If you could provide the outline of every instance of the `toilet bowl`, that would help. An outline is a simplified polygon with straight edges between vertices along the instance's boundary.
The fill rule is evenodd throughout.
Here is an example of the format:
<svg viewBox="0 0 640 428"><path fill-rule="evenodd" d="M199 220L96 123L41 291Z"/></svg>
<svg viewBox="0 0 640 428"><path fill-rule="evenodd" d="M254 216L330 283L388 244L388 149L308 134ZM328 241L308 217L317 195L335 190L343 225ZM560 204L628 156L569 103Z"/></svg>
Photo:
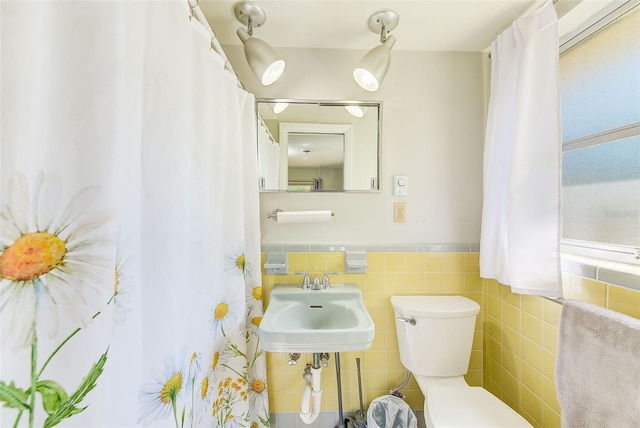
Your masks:
<svg viewBox="0 0 640 428"><path fill-rule="evenodd" d="M391 301L394 311L397 337L401 362L412 373L425 397L424 406L424 417L427 428L468 427L506 428L533 427L523 417L485 389L468 385L463 376L467 373L468 369L476 320L480 307L476 302L462 296L439 296L392 296Z"/></svg>

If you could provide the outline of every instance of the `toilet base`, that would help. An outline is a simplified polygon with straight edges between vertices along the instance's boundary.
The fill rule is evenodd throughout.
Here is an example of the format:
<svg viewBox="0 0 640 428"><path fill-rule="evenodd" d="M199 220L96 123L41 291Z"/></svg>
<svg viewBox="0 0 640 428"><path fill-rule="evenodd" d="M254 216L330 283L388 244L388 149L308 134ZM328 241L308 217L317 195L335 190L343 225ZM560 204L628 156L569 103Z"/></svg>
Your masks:
<svg viewBox="0 0 640 428"><path fill-rule="evenodd" d="M424 409L424 416L427 428L444 428L465 427L472 428L476 427L497 428L532 428L531 424L520 415L488 391L481 387L459 386L434 386L429 388L425 396Z"/></svg>

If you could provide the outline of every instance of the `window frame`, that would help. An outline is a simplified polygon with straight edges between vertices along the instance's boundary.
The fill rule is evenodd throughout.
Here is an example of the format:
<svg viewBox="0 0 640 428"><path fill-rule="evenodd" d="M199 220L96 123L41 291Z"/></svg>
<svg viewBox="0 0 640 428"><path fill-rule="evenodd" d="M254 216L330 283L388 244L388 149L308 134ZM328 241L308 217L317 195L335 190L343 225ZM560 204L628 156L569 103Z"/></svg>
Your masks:
<svg viewBox="0 0 640 428"><path fill-rule="evenodd" d="M619 245L561 238L560 251L565 254L610 262L614 262L640 266L640 247ZM605 27L622 18L629 13L636 13L635 9L640 7L640 0L628 0L624 1L613 1L598 13L594 15L574 30L560 38L560 55ZM640 136L640 121L631 124L570 140L562 143L562 153L601 144L605 144L630 137Z"/></svg>

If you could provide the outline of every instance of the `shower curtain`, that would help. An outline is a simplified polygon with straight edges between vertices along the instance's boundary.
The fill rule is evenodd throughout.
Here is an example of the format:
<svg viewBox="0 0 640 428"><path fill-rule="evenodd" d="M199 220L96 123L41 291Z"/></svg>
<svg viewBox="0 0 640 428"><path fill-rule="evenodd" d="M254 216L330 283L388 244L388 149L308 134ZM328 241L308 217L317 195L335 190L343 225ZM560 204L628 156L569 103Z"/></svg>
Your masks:
<svg viewBox="0 0 640 428"><path fill-rule="evenodd" d="M493 278L511 287L513 292L551 297L562 297L559 244L560 240L560 211L561 147L558 70L559 44L556 12L552 0L548 1L537 10L518 19L493 42L491 49L492 70L491 77L491 92L487 122L484 158L484 197L481 232L480 273L483 278Z"/></svg>
<svg viewBox="0 0 640 428"><path fill-rule="evenodd" d="M2 343L0 373L0 426L76 426L263 427L269 425L265 357L256 334L262 316L254 97L238 87L236 77L224 69L224 61L210 49L210 36L191 15L186 1L156 2L1 2L2 49L0 171L0 323Z"/></svg>

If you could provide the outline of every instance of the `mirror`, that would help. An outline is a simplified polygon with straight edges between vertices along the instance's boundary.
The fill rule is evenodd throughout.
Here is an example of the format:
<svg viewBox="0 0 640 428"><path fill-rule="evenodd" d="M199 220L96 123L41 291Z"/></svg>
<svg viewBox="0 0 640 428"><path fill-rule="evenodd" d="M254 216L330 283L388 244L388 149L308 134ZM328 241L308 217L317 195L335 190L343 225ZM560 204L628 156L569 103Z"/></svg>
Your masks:
<svg viewBox="0 0 640 428"><path fill-rule="evenodd" d="M257 99L258 129L258 147L260 190L264 192L282 191L293 192L320 192L379 191L380 154L380 131L381 103L370 101L318 101L283 99Z"/></svg>

